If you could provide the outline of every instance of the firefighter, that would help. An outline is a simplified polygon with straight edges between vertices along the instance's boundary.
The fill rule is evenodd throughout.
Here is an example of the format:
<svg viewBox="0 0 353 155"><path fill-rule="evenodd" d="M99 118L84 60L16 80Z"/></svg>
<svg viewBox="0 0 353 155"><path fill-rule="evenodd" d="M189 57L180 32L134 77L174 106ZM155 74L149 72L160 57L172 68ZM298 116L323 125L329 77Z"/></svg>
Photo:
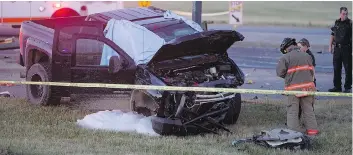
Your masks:
<svg viewBox="0 0 353 155"><path fill-rule="evenodd" d="M317 91L314 82L314 69L311 57L307 53L301 52L294 38L284 38L280 46L280 50L284 55L280 59L276 67L276 71L277 75L285 80L285 90L290 91ZM304 132L309 135L314 135L318 134L318 130L317 125L315 114L313 108L314 96L310 95L302 94L296 95L288 95L287 116L287 125L290 129L302 132ZM300 106L303 111L304 123L306 130L304 131L301 128L298 114Z"/></svg>
<svg viewBox="0 0 353 155"><path fill-rule="evenodd" d="M351 92L352 84L352 20L347 17L348 15L348 11L346 7L341 7L340 10L340 18L336 20L334 25L335 26L331 27L332 32L331 34L329 46L329 50L333 55L334 79L333 77L334 88L329 89L328 91L333 92L340 92L342 91L341 72L342 68L342 64L343 64L345 71L345 82L344 86L345 90L344 91L345 93L349 93ZM334 50L332 53L332 49L334 45ZM332 43L335 42L335 44Z"/></svg>

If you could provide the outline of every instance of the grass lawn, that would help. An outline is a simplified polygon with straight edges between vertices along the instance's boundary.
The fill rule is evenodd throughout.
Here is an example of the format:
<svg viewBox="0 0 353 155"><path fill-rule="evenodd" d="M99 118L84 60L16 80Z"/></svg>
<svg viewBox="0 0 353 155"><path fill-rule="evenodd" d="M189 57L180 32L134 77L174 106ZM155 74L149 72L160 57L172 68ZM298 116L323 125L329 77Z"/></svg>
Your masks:
<svg viewBox="0 0 353 155"><path fill-rule="evenodd" d="M251 136L253 133L257 133L261 130L284 126L285 118L285 105L278 101L259 104L243 104L241 116L237 125L229 127L235 133L231 135L227 134L217 135L209 134L204 136L182 137L151 137L135 134L87 130L79 128L75 124L77 120L92 112L86 110L78 109L73 109L66 106L52 107L34 107L22 100L16 99L6 99L2 98L0 101L0 154L41 154L45 155L52 154L117 154L121 155L126 154L134 155L157 154L165 155L170 154L197 154L201 155L214 154L220 155L253 154L269 155L276 154L288 155L290 151L266 149L252 144L247 144L237 147L230 146L233 139ZM317 103L315 108L319 126L321 133L314 141L314 151L300 151L292 154L331 154L348 155L352 154L352 134L351 123L352 121L351 100L345 100L337 101L321 101Z"/></svg>
<svg viewBox="0 0 353 155"><path fill-rule="evenodd" d="M293 2L287 1L245 1L244 4L243 14L243 18L244 24L259 25L279 25L302 26L325 26L332 25L335 19L339 18L339 8L343 6L347 7L349 11L349 17L352 18L352 2L346 1L291 1ZM152 1L151 5L165 9L182 11L187 12L192 12L192 1ZM227 11L229 6L229 1L204 1L202 4L202 9L203 13L214 13ZM220 15L222 16L204 17L203 16L203 20L216 22L220 23L224 22L228 23L228 15ZM124 3L124 7L137 7L139 2L129 1Z"/></svg>

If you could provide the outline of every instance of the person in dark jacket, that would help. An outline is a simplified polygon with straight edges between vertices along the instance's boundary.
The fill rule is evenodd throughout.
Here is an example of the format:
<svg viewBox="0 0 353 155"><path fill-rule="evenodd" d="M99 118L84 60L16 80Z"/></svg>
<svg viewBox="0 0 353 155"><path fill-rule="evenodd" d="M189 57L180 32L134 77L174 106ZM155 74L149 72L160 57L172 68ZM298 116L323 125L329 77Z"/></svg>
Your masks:
<svg viewBox="0 0 353 155"><path fill-rule="evenodd" d="M302 39L298 41L298 47L300 47L300 50L303 52L305 52L310 55L312 59L312 63L314 67L316 67L315 58L313 54L310 50L309 47L310 49L310 44L308 40L306 38L302 38ZM316 87L316 78L314 78L314 81Z"/></svg>
<svg viewBox="0 0 353 155"><path fill-rule="evenodd" d="M301 52L304 52L311 56L312 60L312 65L313 63L314 69L316 67L315 58L313 54L310 50L309 47L310 49L310 44L308 40L305 38L301 38L303 39L299 40L297 44L300 49ZM299 109L299 119L301 119L302 113L303 112L300 106ZM316 79L314 75L314 83L316 87ZM314 106L313 104L313 108L314 110Z"/></svg>
<svg viewBox="0 0 353 155"><path fill-rule="evenodd" d="M333 55L334 79L333 77L334 88L329 89L330 92L342 92L342 87L341 77L342 63L345 70L345 80L344 89L345 87L344 93L351 93L352 83L352 20L348 18L348 11L346 7L340 7L340 18L335 21L334 26L330 28L332 29L329 45L329 50Z"/></svg>

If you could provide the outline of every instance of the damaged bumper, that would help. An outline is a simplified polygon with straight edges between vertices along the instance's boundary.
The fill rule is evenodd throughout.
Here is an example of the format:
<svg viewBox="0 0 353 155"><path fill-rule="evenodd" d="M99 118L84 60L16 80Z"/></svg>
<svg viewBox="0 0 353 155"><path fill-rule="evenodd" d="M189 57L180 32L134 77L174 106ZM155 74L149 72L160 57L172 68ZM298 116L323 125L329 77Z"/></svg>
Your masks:
<svg viewBox="0 0 353 155"><path fill-rule="evenodd" d="M180 134L182 134L183 125L180 119L172 120L173 119L164 118L153 116L151 122L152 120L152 126L154 131L159 134L162 135Z"/></svg>
<svg viewBox="0 0 353 155"><path fill-rule="evenodd" d="M185 118L176 118L172 119L168 118L164 118L153 116L151 122L152 120L152 126L154 131L159 134L162 135L175 135L180 136L197 134L201 132L209 132L213 133L218 134L215 130L212 129L217 128L219 128L229 132L231 132L221 124L215 121L212 117L213 116L221 115L229 110L229 106L221 109L207 113L197 117L190 120L186 120ZM212 128L209 128L211 127L204 124L206 123L213 126Z"/></svg>
<svg viewBox="0 0 353 155"><path fill-rule="evenodd" d="M235 98L235 94L233 93L217 93L219 94L209 95L204 95L198 94L197 93L195 102L204 103L213 102L217 102L222 101L233 98L234 96Z"/></svg>
<svg viewBox="0 0 353 155"><path fill-rule="evenodd" d="M217 134L214 128L220 128L224 130L230 131L217 121L213 118L219 117L227 112L229 108L228 106L219 108L215 108L212 110L197 116L197 117L186 118L184 117L179 117L180 115L179 107L175 115L177 117L165 117L165 118L154 116L152 118L152 124L153 130L157 133L161 135L176 135L180 136L187 135L197 134L201 132L211 132ZM195 94L194 106L182 108L183 113L194 115L196 114L192 109L196 106L202 106L203 104L207 104L212 107L221 102L226 103L231 99L235 97L235 93L219 93L215 94ZM181 103L178 105L183 107L185 102L182 96Z"/></svg>

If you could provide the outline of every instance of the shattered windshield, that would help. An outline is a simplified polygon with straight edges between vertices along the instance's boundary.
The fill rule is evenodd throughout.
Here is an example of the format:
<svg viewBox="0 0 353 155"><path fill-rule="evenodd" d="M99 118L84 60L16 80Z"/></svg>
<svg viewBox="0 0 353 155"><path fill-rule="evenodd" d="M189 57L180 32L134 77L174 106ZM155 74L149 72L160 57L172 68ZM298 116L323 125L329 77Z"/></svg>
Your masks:
<svg viewBox="0 0 353 155"><path fill-rule="evenodd" d="M198 32L198 31L194 29L185 23L183 22L184 23L180 23L167 26L151 30L153 32L158 35L158 36L162 38L167 42L168 42L176 38L178 38L184 36L190 35Z"/></svg>

